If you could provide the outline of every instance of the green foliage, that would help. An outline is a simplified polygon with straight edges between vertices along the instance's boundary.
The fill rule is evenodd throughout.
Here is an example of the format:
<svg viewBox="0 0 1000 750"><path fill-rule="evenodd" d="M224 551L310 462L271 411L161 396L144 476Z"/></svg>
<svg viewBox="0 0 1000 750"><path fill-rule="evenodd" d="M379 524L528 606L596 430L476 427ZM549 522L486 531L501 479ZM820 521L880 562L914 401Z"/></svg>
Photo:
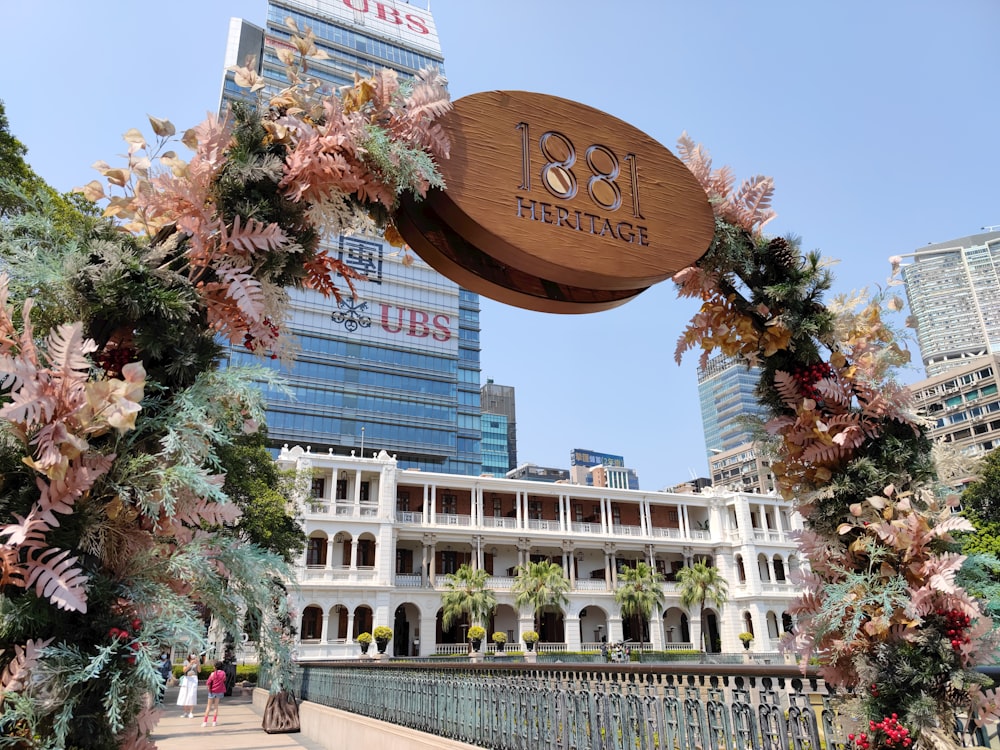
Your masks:
<svg viewBox="0 0 1000 750"><path fill-rule="evenodd" d="M752 642L754 639L754 635L749 632L742 632L738 634L739 640L745 644Z"/></svg>
<svg viewBox="0 0 1000 750"><path fill-rule="evenodd" d="M524 631L521 635L521 640L525 643L536 643L539 638L539 634L535 631Z"/></svg>
<svg viewBox="0 0 1000 750"><path fill-rule="evenodd" d="M289 564L304 549L306 542L304 531L290 509L291 484L294 478L280 472L266 446L266 431L262 429L253 434L237 437L233 442L218 449L218 458L226 477L223 489L228 498L239 506L242 514L232 529L239 537L280 556Z"/></svg>
<svg viewBox="0 0 1000 750"><path fill-rule="evenodd" d="M498 644L504 644L508 641L506 633L499 631L495 631L491 636L493 641Z"/></svg>
<svg viewBox="0 0 1000 750"><path fill-rule="evenodd" d="M722 607L728 599L728 585L716 567L707 565L704 561L700 561L689 567L685 567L678 571L676 578L680 595L680 604L690 611L696 605L699 609L699 616L702 626L702 639L706 644L708 636L705 626L704 613L706 602L711 602L717 607Z"/></svg>
<svg viewBox="0 0 1000 750"><path fill-rule="evenodd" d="M520 608L529 607L535 616L537 626L540 613L546 608L562 608L569 602L568 593L570 584L560 565L544 560L538 563L531 562L523 566L518 566L516 578L512 586L516 606Z"/></svg>
<svg viewBox="0 0 1000 750"><path fill-rule="evenodd" d="M486 622L495 609L497 602L495 593L486 586L490 575L483 569L475 569L464 563L455 573L446 574L442 596L442 628L446 630L466 616L475 624Z"/></svg>
<svg viewBox="0 0 1000 750"><path fill-rule="evenodd" d="M640 561L635 566L623 569L618 575L618 587L615 593L615 599L619 606L623 617L639 616L648 620L656 607L661 606L664 600L663 576L646 563Z"/></svg>
<svg viewBox="0 0 1000 750"><path fill-rule="evenodd" d="M356 641L361 644L370 644L373 639L372 634L368 632L363 632L358 635Z"/></svg>
<svg viewBox="0 0 1000 750"><path fill-rule="evenodd" d="M381 625L375 627L372 633L373 636L376 641L388 641L392 639L393 635L393 629L387 626Z"/></svg>
<svg viewBox="0 0 1000 750"><path fill-rule="evenodd" d="M236 672L236 682L245 682L258 683L259 669L257 664L245 664L243 665L237 665Z"/></svg>

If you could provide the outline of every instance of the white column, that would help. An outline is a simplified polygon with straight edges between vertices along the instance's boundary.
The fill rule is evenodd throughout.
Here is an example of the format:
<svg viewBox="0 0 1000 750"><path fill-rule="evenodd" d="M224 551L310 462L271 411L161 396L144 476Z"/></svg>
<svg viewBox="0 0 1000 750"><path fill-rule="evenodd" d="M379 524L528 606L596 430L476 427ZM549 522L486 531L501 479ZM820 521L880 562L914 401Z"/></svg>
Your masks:
<svg viewBox="0 0 1000 750"><path fill-rule="evenodd" d="M429 579L428 570L428 546L427 542L423 542L422 547L421 574L421 586L426 587Z"/></svg>
<svg viewBox="0 0 1000 750"><path fill-rule="evenodd" d="M348 641L351 641L353 637L354 621L355 617L353 611L349 610L347 620L347 630L346 637Z"/></svg>
<svg viewBox="0 0 1000 750"><path fill-rule="evenodd" d="M353 538L351 543L350 566L350 570L357 570L358 545L358 541L357 537Z"/></svg>
<svg viewBox="0 0 1000 750"><path fill-rule="evenodd" d="M361 479L361 469L355 470L354 483L354 492L353 503L356 509L355 511L355 517L360 516L360 512L357 508L360 503Z"/></svg>
<svg viewBox="0 0 1000 750"><path fill-rule="evenodd" d="M681 533L682 538L690 538L690 523L688 506L686 504L679 507L681 511L680 517Z"/></svg>
<svg viewBox="0 0 1000 750"><path fill-rule="evenodd" d="M334 567L333 562L333 555L334 541L332 537L327 539L327 546L326 563L325 568L329 569Z"/></svg>
<svg viewBox="0 0 1000 750"><path fill-rule="evenodd" d="M422 513L421 522L424 525L428 525L430 522L429 488L426 484L425 484L423 488Z"/></svg>
<svg viewBox="0 0 1000 750"><path fill-rule="evenodd" d="M432 587L436 585L436 543L432 543L429 551L430 553L429 582Z"/></svg>
<svg viewBox="0 0 1000 750"><path fill-rule="evenodd" d="M322 643L328 643L328 637L329 613L324 611L322 616L321 635L320 639Z"/></svg>
<svg viewBox="0 0 1000 750"><path fill-rule="evenodd" d="M776 583L773 561L773 556L772 558L769 554L766 559L768 568L769 578L771 583Z"/></svg>
<svg viewBox="0 0 1000 750"><path fill-rule="evenodd" d="M523 523L522 502L522 492L518 490L515 495L516 505L516 528L520 529L524 527Z"/></svg>

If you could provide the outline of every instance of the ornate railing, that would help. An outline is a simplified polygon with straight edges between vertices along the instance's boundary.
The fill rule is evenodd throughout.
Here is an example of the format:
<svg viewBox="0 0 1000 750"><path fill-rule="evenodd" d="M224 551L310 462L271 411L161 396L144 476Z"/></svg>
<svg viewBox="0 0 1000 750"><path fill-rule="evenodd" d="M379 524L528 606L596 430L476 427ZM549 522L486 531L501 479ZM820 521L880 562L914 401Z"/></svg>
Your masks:
<svg viewBox="0 0 1000 750"><path fill-rule="evenodd" d="M805 677L788 666L658 665L621 665L443 664L430 667L425 663L390 662L361 666L354 663L302 664L298 672L296 690L302 699L494 750L606 750L622 748L645 750L847 750L850 727L840 722L830 695L812 670ZM1000 747L995 726L991 731L963 735L966 744Z"/></svg>

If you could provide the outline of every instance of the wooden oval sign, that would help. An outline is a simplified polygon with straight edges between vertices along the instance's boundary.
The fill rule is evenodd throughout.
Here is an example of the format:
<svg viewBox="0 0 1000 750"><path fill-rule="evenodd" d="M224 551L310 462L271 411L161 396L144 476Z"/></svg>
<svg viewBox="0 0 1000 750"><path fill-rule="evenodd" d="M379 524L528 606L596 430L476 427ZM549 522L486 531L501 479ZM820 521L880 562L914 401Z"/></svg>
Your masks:
<svg viewBox="0 0 1000 750"><path fill-rule="evenodd" d="M529 92L493 91L460 98L442 122L452 141L451 156L440 167L448 189L431 192L423 203L405 202L397 223L405 239L434 267L472 290L523 307L550 311L583 312L616 306L698 259L710 245L715 225L707 196L690 171L666 148L636 128L599 110L560 98Z"/></svg>

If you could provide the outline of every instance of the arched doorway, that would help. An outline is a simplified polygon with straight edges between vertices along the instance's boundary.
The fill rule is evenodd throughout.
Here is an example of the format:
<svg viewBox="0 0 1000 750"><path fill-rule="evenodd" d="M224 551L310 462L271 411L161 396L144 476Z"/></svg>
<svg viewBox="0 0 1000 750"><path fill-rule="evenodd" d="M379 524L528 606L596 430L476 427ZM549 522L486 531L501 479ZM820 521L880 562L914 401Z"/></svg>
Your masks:
<svg viewBox="0 0 1000 750"><path fill-rule="evenodd" d="M397 607L394 614L392 647L394 656L414 656L419 654L419 620L420 612L418 607L411 603L403 603Z"/></svg>
<svg viewBox="0 0 1000 750"><path fill-rule="evenodd" d="M300 639L303 641L319 641L321 637L323 613L319 607L312 605L306 607L303 611L301 619L301 634Z"/></svg>

